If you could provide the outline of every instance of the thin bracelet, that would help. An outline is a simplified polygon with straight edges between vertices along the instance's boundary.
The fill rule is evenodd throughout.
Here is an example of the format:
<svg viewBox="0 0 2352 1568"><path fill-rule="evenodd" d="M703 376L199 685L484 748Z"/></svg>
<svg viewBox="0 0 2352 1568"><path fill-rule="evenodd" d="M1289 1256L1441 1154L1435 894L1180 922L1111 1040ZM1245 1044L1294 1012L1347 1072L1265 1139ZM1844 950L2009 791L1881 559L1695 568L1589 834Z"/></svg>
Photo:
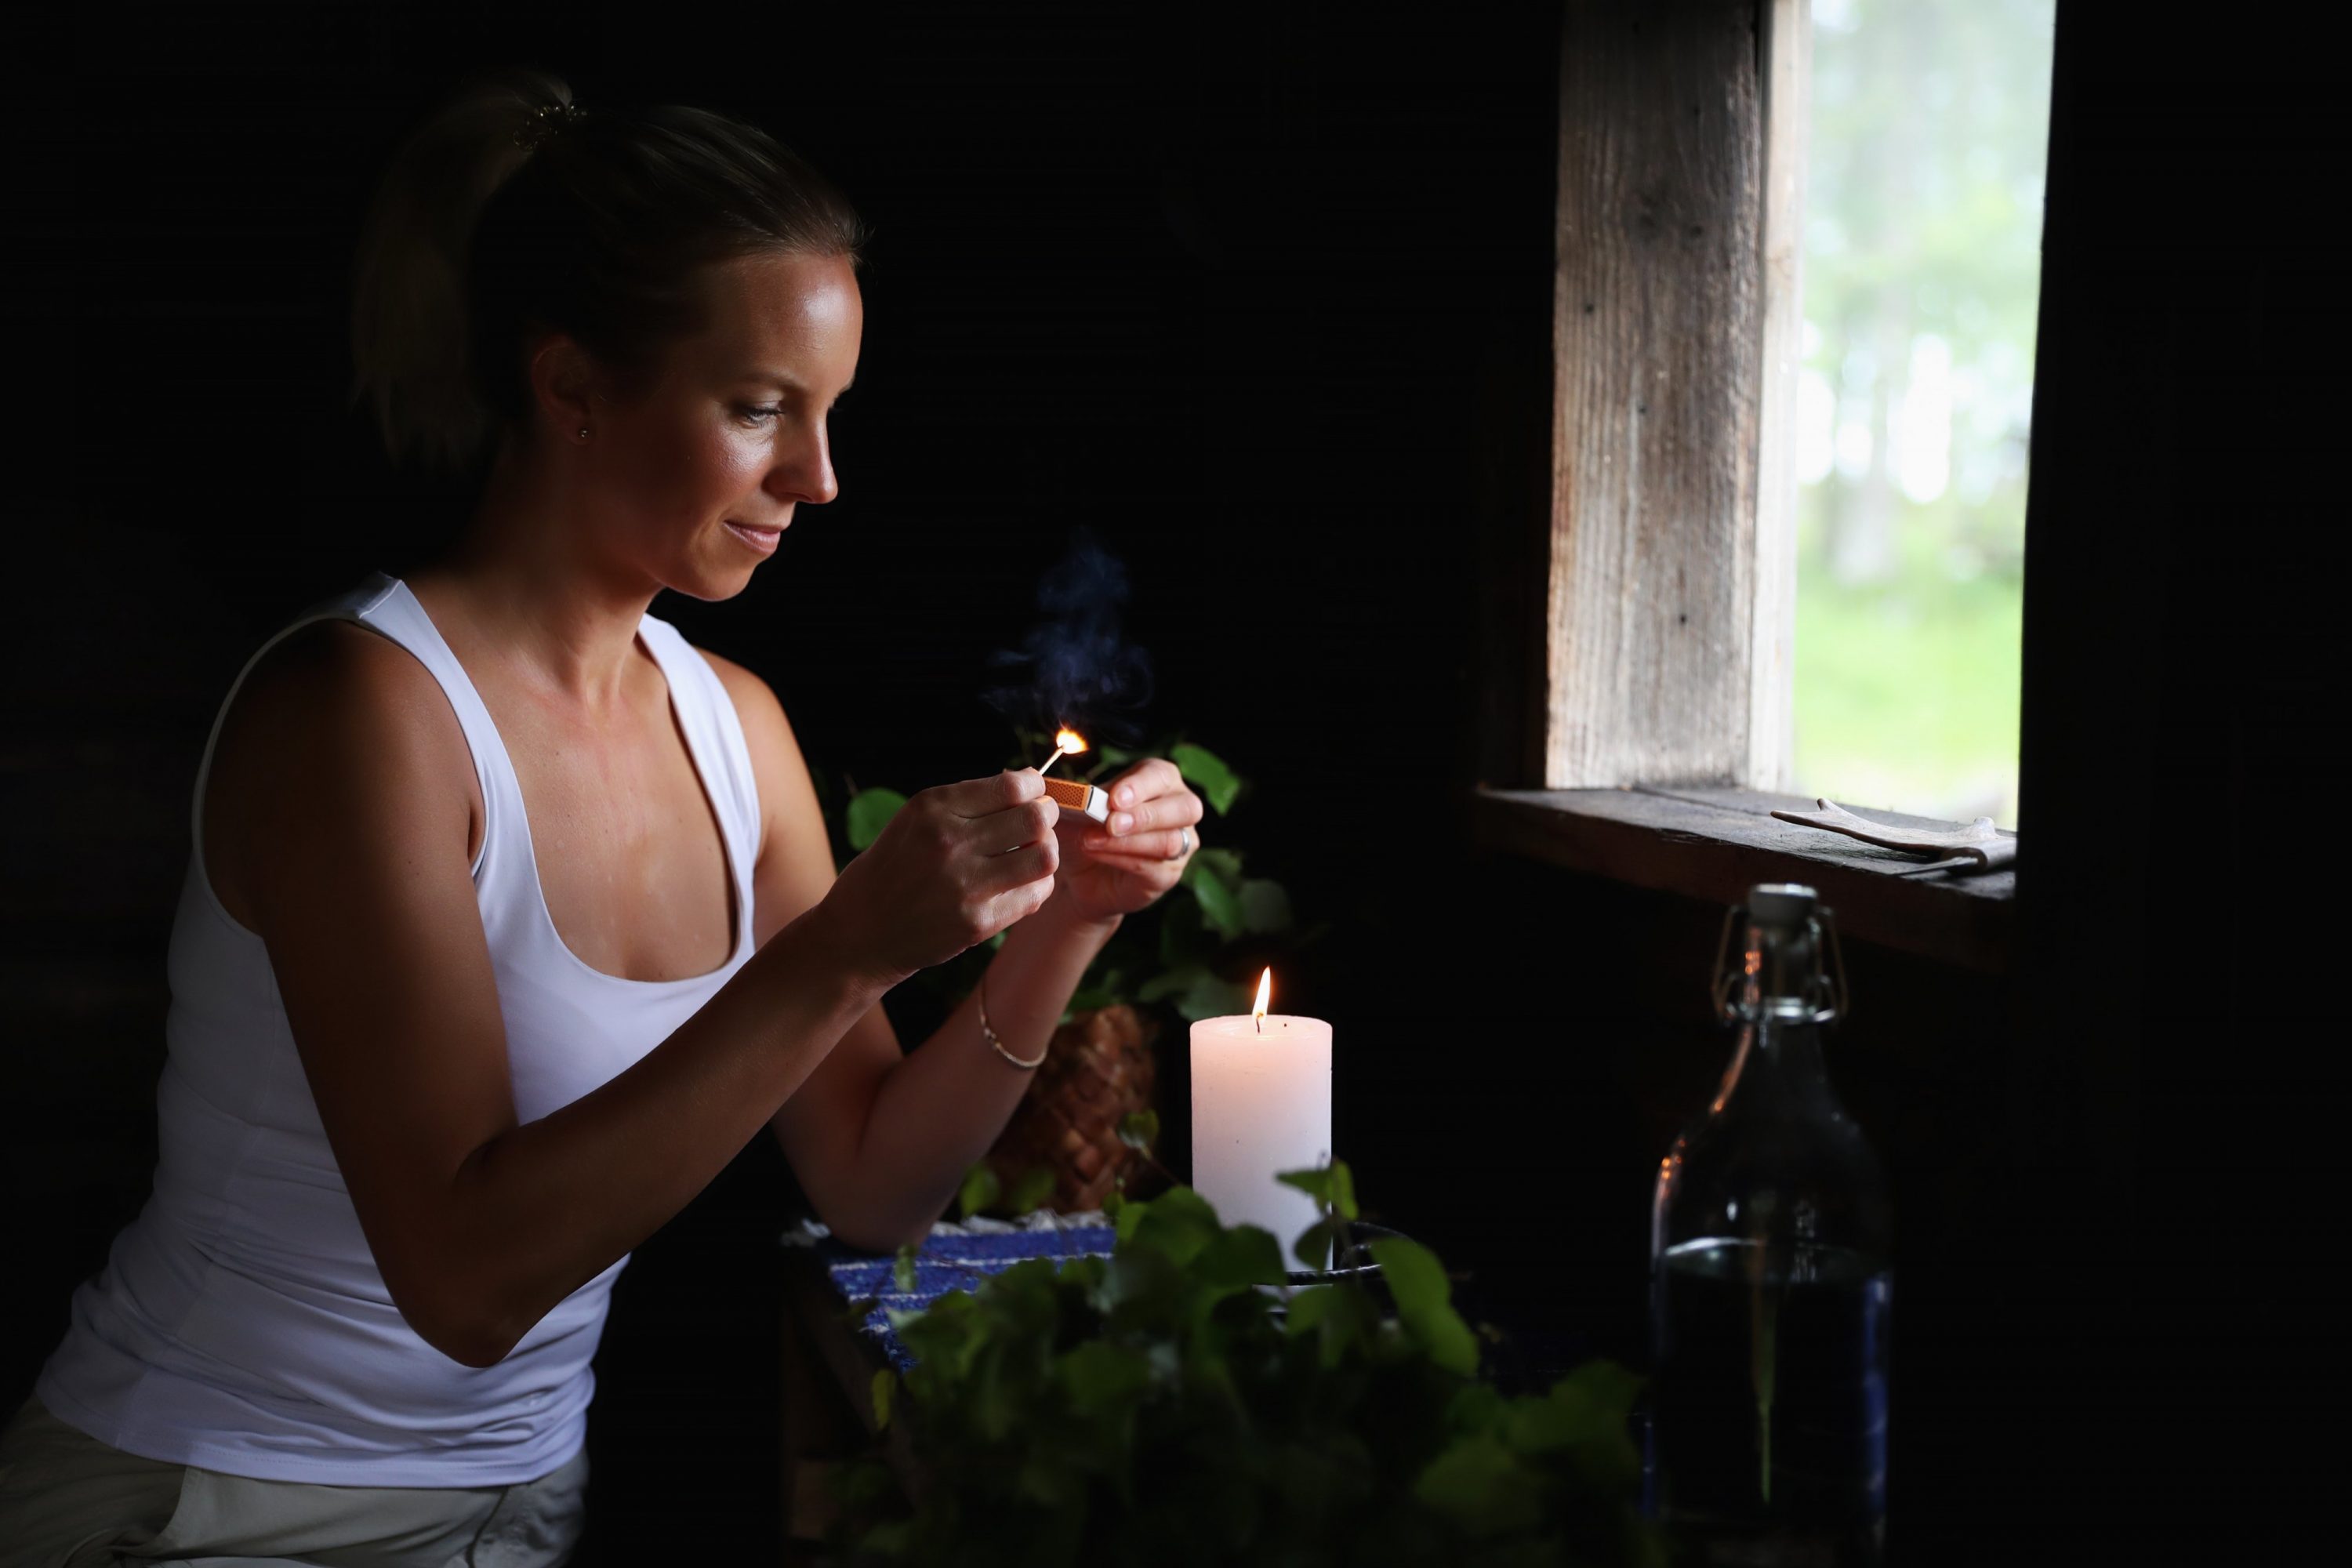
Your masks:
<svg viewBox="0 0 2352 1568"><path fill-rule="evenodd" d="M976 992L979 1009L979 1023L982 1033L997 1054L1012 1065L1024 1069L1034 1069L1041 1064L1049 1051L1051 1043L1034 1059L1025 1061L1011 1054L990 1026L985 1003L985 977L983 973Z"/></svg>

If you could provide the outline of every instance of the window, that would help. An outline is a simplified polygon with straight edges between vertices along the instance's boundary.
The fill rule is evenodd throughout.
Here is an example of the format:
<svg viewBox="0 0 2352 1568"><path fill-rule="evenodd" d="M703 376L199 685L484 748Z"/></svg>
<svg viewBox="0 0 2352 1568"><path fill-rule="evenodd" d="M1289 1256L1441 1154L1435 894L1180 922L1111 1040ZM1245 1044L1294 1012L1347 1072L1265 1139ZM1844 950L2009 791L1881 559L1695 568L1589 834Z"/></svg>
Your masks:
<svg viewBox="0 0 2352 1568"><path fill-rule="evenodd" d="M1628 0L1585 0L1566 11L1555 289L1553 479L1539 726L1542 785L1553 789L1660 785L1801 786L1870 806L1928 813L1973 805L2013 818L2024 449L2049 84L2050 0L1727 0L1664 10Z"/></svg>
<svg viewBox="0 0 2352 1568"><path fill-rule="evenodd" d="M1708 0L1664 8L1633 0L1576 0L1563 14L1554 276L1549 499L1532 595L1493 598L1509 615L1490 643L1498 668L1520 654L1488 711L1489 785L1473 816L1487 845L1711 901L1736 900L1748 882L1801 875L1837 905L1852 933L1980 968L2003 968L2011 944L2013 872L1926 877L1920 860L1772 818L1798 782L1862 808L1917 812L1957 800L1873 799L1851 787L1816 744L1835 729L1812 716L1798 777L1799 546L1826 550L1826 503L1801 482L1819 467L1820 382L1833 327L1806 328L1804 275L1813 5L1807 0ZM1972 315L1951 279L1919 279L1898 342L1899 374L1867 381L1872 396L1903 395L1904 470L1882 470L1926 495L1940 463L1944 491L1904 505L1929 509L1973 489L2021 491L1998 441L1990 487L1956 444L1936 452L1934 405L1956 424L2000 356L1962 334ZM2010 609L1998 717L1979 725L2013 779L2016 751L2016 612ZM2031 166L2041 168L2049 74L2047 26L2026 37L2033 98ZM1897 0L1819 0L1831 26L1841 25ZM1847 390L1843 350L1830 388L1831 473ZM2030 386L2031 341L2016 352L2007 388ZM1498 559L1525 563L1529 546L1505 533ZM2012 206L2038 205L2038 183L2006 190ZM1874 753L1903 754L1910 742L1866 735ZM2000 548L1948 527L1946 532L1998 561ZM1966 0L1935 0L1930 16L1966 15ZM1928 549L1927 562L1949 575L1957 552ZM2038 279L2038 258L2013 270L2030 292ZM1979 187L1978 163L1964 148L1957 167ZM2001 17L2030 0L1986 0ZM1948 85L1964 75L1948 58L1937 66ZM1885 660L1864 638L1864 673ZM2005 439L2022 411L1995 422Z"/></svg>
<svg viewBox="0 0 2352 1568"><path fill-rule="evenodd" d="M1812 0L1804 206L1801 356L1794 435L1798 482L1792 784L1806 794L1963 821L1983 815L2015 826L2026 438L2031 405L2055 0Z"/></svg>

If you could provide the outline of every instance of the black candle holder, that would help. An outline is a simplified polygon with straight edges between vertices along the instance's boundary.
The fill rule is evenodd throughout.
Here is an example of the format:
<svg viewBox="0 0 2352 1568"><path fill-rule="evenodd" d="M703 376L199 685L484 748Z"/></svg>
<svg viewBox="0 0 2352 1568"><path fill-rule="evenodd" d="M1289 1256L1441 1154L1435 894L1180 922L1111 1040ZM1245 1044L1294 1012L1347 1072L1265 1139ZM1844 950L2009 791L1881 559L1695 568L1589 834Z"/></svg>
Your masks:
<svg viewBox="0 0 2352 1568"><path fill-rule="evenodd" d="M1370 1252L1370 1242L1385 1238L1411 1239L1393 1228L1368 1222L1353 1221L1347 1224L1348 1241L1328 1269L1294 1268L1286 1270L1288 1287L1296 1289L1355 1280L1371 1289L1385 1315L1393 1312L1393 1298L1388 1290L1381 1266Z"/></svg>

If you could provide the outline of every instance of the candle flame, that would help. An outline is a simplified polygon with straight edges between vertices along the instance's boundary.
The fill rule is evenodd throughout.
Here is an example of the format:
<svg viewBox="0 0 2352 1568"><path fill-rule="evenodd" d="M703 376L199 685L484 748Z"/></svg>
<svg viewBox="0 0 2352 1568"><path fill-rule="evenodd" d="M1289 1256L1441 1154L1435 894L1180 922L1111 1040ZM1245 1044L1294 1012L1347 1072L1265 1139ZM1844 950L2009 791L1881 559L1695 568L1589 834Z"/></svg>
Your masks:
<svg viewBox="0 0 2352 1568"><path fill-rule="evenodd" d="M1261 1024L1268 1010L1270 996L1271 971L1269 966L1264 973L1256 994L1253 1015Z"/></svg>

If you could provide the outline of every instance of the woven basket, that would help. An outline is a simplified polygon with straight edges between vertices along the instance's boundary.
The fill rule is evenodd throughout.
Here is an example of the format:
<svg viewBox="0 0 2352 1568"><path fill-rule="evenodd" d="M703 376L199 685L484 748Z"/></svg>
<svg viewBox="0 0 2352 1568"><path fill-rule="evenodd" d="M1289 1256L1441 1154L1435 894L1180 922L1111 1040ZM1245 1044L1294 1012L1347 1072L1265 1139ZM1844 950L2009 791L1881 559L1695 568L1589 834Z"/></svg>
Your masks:
<svg viewBox="0 0 2352 1568"><path fill-rule="evenodd" d="M1025 1172L1041 1165L1054 1170L1056 1183L1047 1205L1066 1214L1098 1208L1122 1175L1129 1195L1147 1196L1162 1180L1137 1151L1120 1142L1118 1127L1123 1116L1154 1107L1155 1061L1151 1047L1158 1025L1124 1003L1076 1015L1056 1030L1046 1056L1002 1134L985 1157L1008 1192Z"/></svg>

